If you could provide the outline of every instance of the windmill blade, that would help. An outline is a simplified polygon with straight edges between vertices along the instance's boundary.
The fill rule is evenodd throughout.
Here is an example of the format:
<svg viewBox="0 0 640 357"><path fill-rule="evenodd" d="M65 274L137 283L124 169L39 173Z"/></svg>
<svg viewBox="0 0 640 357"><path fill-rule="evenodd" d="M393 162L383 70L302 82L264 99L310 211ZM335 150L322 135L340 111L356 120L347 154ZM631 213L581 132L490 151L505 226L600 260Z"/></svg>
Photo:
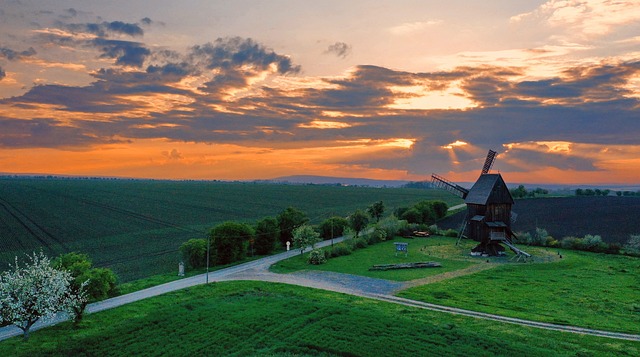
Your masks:
<svg viewBox="0 0 640 357"><path fill-rule="evenodd" d="M512 224L516 222L518 215L516 212L512 211L511 210L510 216L510 220Z"/></svg>
<svg viewBox="0 0 640 357"><path fill-rule="evenodd" d="M489 150L484 164L482 169L482 173L480 174L487 174L490 170L495 160L495 159L497 152L493 151L494 150Z"/></svg>
<svg viewBox="0 0 640 357"><path fill-rule="evenodd" d="M464 199L465 199L469 192L470 191L442 177L432 173L432 183L435 187L443 189L448 191Z"/></svg>

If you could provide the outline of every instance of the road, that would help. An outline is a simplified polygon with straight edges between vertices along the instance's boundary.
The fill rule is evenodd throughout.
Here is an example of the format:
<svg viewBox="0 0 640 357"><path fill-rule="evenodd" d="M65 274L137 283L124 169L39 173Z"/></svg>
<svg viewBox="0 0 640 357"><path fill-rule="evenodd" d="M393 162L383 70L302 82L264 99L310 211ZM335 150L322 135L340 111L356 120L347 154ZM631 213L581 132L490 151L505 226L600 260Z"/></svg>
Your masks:
<svg viewBox="0 0 640 357"><path fill-rule="evenodd" d="M454 314L536 328L634 341L640 341L640 335L629 334L547 323L519 319L432 304L393 296L395 292L414 285L412 282L395 282L371 278L338 273L314 271L306 271L289 274L278 274L269 272L269 267L275 263L301 253L300 250L292 250L257 260L208 273L210 282L238 280L254 280L284 283L332 291L435 311ZM206 273L178 280L128 294L89 304L86 309L86 313L93 313L121 306L136 301L160 295L169 292L207 283ZM14 326L0 328L0 341L23 334L21 330ZM31 332L69 319L64 313L48 321L39 322L32 327ZM331 241L323 241L316 246L323 247L331 244ZM340 242L343 238L336 238L334 242Z"/></svg>

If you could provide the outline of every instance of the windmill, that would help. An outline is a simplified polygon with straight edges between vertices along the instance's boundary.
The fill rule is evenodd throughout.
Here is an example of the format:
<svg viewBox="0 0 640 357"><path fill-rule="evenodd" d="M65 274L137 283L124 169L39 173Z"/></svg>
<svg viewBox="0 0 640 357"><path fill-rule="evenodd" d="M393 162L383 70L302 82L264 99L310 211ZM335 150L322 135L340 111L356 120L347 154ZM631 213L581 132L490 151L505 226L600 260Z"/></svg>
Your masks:
<svg viewBox="0 0 640 357"><path fill-rule="evenodd" d="M515 253L518 259L531 257L530 255L514 246L510 238L515 236L511 229L511 224L515 219L516 215L511 210L514 201L501 175L489 173L497 155L495 151L489 150L479 178L469 190L435 174L432 175L432 184L436 187L444 189L464 199L467 206L467 213L460 227L458 243L466 231L468 237L480 243L472 251L473 255L503 255L504 249L501 244L505 244Z"/></svg>

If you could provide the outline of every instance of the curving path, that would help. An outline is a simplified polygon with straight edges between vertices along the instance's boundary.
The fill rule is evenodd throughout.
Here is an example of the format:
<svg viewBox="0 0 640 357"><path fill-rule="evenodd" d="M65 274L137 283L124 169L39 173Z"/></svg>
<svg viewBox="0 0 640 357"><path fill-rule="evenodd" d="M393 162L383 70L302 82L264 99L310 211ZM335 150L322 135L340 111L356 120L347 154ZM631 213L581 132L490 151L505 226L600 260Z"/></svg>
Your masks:
<svg viewBox="0 0 640 357"><path fill-rule="evenodd" d="M640 335L629 334L539 322L484 313L422 302L394 296L394 292L413 286L425 284L460 275L469 274L492 267L488 265L478 265L483 268L466 269L452 276L438 276L406 282L396 282L346 274L318 271L305 271L288 274L278 274L269 272L269 267L277 262L291 257L301 253L299 249L286 252L209 273L209 281L253 280L284 283L344 293L419 308L531 327L634 341L640 341ZM206 273L196 276L175 281L121 296L87 305L86 313L92 313L102 311L140 300L197 285L206 284ZM21 330L14 326L0 328L0 341L23 334ZM47 322L39 322L32 327L31 332L69 319L65 314L60 314ZM330 245L331 241L323 241L316 246L320 247ZM337 238L333 242L339 242L343 238Z"/></svg>

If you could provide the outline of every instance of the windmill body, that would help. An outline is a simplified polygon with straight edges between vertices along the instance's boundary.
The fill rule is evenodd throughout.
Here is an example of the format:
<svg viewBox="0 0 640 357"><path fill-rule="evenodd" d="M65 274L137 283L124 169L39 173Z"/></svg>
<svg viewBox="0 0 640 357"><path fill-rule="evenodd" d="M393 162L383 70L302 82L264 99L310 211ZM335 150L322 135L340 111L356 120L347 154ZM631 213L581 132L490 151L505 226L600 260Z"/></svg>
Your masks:
<svg viewBox="0 0 640 357"><path fill-rule="evenodd" d="M465 199L467 207L467 237L480 243L471 251L483 254L494 255L498 255L505 250L500 244L504 242L512 236L511 225L511 209L514 201L505 183L500 174L490 174L486 173L481 175L469 191L469 193Z"/></svg>
<svg viewBox="0 0 640 357"><path fill-rule="evenodd" d="M505 244L519 256L530 257L528 253L521 251L512 244L511 237L515 237L511 229L511 225L514 215L511 209L514 203L513 199L505 182L500 174L489 174L497 153L491 149L488 154L480 176L473 186L468 190L435 174L432 175L432 184L436 187L448 190L464 199L467 206L467 214L459 232L460 238L464 235L480 243L472 249L472 253L483 255L502 255L505 249L501 244Z"/></svg>

